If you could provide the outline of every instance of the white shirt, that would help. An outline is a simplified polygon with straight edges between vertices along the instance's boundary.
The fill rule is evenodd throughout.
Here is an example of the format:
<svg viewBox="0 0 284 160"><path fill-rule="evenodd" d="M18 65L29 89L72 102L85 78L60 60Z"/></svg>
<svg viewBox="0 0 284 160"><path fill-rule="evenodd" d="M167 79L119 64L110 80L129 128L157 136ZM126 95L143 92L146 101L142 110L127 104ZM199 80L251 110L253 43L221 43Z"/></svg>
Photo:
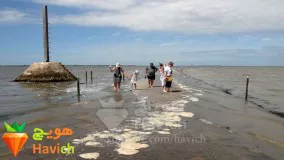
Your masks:
<svg viewBox="0 0 284 160"><path fill-rule="evenodd" d="M138 72L136 75L135 71L132 75L131 80L132 84L133 83L137 82L138 78Z"/></svg>
<svg viewBox="0 0 284 160"><path fill-rule="evenodd" d="M172 69L168 66L166 66L164 70L166 74L166 76L171 76L172 74Z"/></svg>

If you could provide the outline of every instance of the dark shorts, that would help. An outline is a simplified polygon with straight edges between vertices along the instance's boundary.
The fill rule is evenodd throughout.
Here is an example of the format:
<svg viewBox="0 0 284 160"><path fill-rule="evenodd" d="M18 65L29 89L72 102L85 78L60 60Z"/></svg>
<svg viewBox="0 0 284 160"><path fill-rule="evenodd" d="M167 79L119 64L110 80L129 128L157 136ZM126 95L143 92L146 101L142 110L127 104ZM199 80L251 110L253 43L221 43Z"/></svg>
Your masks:
<svg viewBox="0 0 284 160"><path fill-rule="evenodd" d="M170 88L172 84L172 82L167 82L166 80L165 86L166 88Z"/></svg>
<svg viewBox="0 0 284 160"><path fill-rule="evenodd" d="M122 79L122 77L113 77L113 82L116 83L120 83Z"/></svg>
<svg viewBox="0 0 284 160"><path fill-rule="evenodd" d="M149 80L155 80L155 76L147 76Z"/></svg>

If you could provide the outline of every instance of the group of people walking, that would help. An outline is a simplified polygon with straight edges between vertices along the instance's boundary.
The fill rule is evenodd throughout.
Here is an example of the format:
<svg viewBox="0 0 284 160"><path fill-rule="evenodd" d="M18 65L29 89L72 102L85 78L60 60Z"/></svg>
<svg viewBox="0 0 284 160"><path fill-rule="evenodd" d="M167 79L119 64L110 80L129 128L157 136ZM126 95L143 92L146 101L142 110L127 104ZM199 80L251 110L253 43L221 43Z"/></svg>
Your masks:
<svg viewBox="0 0 284 160"><path fill-rule="evenodd" d="M149 88L153 87L155 79L155 74L158 70L160 74L160 79L161 85L163 89L163 92L169 92L171 87L173 78L172 77L173 73L172 68L174 64L174 63L170 61L167 65L165 65L162 63L160 63L159 68L159 69L156 68L153 63L150 63L150 66L146 68L146 76L147 74Z"/></svg>
<svg viewBox="0 0 284 160"><path fill-rule="evenodd" d="M149 79L148 80L148 87L151 88L153 87L156 76L156 72L159 71L160 75L160 80L163 92L169 92L172 84L173 76L172 78L173 74L172 68L174 64L174 63L170 61L167 65L162 63L160 63L159 68L159 69L152 63L149 64L151 65L147 67L145 71L145 78ZM109 67L110 70L113 74L113 78L114 88L116 91L120 91L120 87L122 78L123 76L128 78L131 77L131 88L137 89L137 83L139 72L138 70L137 70L130 75L128 76L127 74L122 68L118 62L115 67L112 68L112 66Z"/></svg>

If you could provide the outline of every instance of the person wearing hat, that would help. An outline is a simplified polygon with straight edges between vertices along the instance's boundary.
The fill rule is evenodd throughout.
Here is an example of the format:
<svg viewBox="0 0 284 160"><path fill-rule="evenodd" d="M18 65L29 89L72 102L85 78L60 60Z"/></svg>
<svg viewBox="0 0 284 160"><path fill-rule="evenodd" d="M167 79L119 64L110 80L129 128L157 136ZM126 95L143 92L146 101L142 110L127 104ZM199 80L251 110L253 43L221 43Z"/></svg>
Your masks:
<svg viewBox="0 0 284 160"><path fill-rule="evenodd" d="M134 70L136 71L129 76L130 78L131 76L131 90L133 87L134 85L134 89L137 90L137 83L139 72L138 70Z"/></svg>
<svg viewBox="0 0 284 160"><path fill-rule="evenodd" d="M165 77L165 82L166 82L165 84L165 88L164 92L169 92L171 87L173 78L172 75L173 77L173 72L172 68L174 64L171 60L166 67L164 69L165 75L164 73Z"/></svg>
<svg viewBox="0 0 284 160"><path fill-rule="evenodd" d="M110 64L109 68L112 73L114 73L113 77L114 89L119 92L120 91L120 87L122 78L123 75L127 77L127 75L122 68L119 63L116 63L116 65L113 69Z"/></svg>

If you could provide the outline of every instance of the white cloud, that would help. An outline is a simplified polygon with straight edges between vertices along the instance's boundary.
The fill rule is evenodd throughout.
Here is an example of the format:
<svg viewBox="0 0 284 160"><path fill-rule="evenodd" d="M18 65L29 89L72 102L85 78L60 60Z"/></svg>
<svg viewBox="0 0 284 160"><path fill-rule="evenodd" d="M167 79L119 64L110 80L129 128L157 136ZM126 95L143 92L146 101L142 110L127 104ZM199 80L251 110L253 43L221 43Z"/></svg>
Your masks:
<svg viewBox="0 0 284 160"><path fill-rule="evenodd" d="M237 32L266 31L283 30L284 26L284 0L278 0L200 0L130 0L48 0L48 4L70 7L84 8L81 14L69 14L54 18L56 19L56 23L67 24L71 24L83 26L110 26L126 28L131 30L140 31L169 31L189 33L204 33ZM35 0L33 1L40 2L40 0Z"/></svg>
<svg viewBox="0 0 284 160"><path fill-rule="evenodd" d="M15 9L10 8L7 8L0 10L0 23L21 23L26 22L30 20L31 20L29 16L29 14L19 11Z"/></svg>
<svg viewBox="0 0 284 160"><path fill-rule="evenodd" d="M88 9L92 9L96 8L96 9L115 10L121 10L127 8L131 6L135 3L135 0L44 0L32 0L35 2L40 3L44 3L62 6L68 7L83 8Z"/></svg>
<svg viewBox="0 0 284 160"><path fill-rule="evenodd" d="M113 33L112 36L120 36L121 35L120 32L115 32L117 33Z"/></svg>
<svg viewBox="0 0 284 160"><path fill-rule="evenodd" d="M145 41L141 38L137 38L135 39L134 40L135 43L141 43Z"/></svg>
<svg viewBox="0 0 284 160"><path fill-rule="evenodd" d="M92 36L87 37L88 40L92 40L96 37Z"/></svg>
<svg viewBox="0 0 284 160"><path fill-rule="evenodd" d="M172 46L180 44L179 42L168 42L164 43L161 43L160 46Z"/></svg>
<svg viewBox="0 0 284 160"><path fill-rule="evenodd" d="M261 39L263 40L261 41L271 41L271 39L267 37L265 37Z"/></svg>
<svg viewBox="0 0 284 160"><path fill-rule="evenodd" d="M190 40L186 40L182 43L188 44L192 44L192 41Z"/></svg>

